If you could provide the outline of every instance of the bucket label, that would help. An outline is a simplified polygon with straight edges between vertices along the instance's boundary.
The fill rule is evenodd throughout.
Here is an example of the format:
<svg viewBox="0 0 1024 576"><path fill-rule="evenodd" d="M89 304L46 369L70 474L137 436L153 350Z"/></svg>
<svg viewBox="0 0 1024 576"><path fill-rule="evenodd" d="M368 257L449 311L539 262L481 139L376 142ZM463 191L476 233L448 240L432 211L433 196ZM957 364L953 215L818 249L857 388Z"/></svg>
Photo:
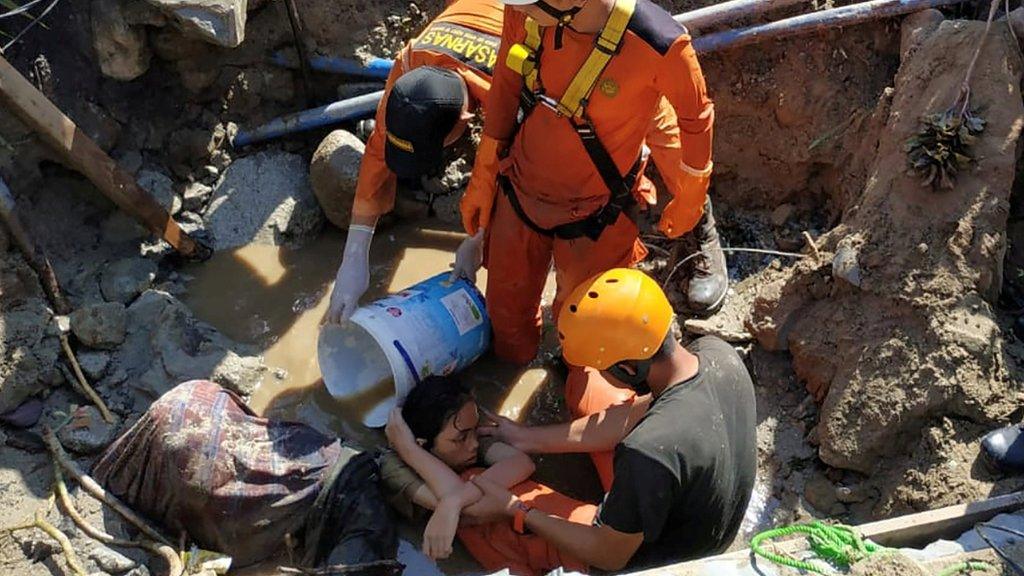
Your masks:
<svg viewBox="0 0 1024 576"><path fill-rule="evenodd" d="M456 325L460 336L464 335L471 330L482 324L483 320L483 315L481 311L465 289L460 289L441 298L442 303L452 318Z"/></svg>

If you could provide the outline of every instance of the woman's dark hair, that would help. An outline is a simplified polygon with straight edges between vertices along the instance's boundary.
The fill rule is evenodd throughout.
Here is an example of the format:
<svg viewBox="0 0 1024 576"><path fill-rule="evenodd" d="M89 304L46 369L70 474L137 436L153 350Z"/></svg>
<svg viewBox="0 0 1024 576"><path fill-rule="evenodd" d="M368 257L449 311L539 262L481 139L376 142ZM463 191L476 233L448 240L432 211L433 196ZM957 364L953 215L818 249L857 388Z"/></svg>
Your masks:
<svg viewBox="0 0 1024 576"><path fill-rule="evenodd" d="M473 399L470 389L455 377L430 376L424 379L409 392L402 407L402 416L416 438L425 440L424 448L428 450L432 447L437 436L444 427L446 422L453 416L469 401Z"/></svg>

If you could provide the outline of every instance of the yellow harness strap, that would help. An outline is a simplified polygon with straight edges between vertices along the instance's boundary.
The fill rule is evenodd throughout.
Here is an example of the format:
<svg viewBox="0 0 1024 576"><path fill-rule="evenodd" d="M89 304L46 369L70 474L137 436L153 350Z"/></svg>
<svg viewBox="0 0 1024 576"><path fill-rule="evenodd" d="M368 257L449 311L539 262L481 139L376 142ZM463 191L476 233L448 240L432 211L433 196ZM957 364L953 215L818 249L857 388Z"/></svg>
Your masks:
<svg viewBox="0 0 1024 576"><path fill-rule="evenodd" d="M596 41L595 46L561 98L558 105L559 112L571 118L582 115L583 104L595 87L600 76L618 50L636 6L636 0L617 0L606 23Z"/></svg>
<svg viewBox="0 0 1024 576"><path fill-rule="evenodd" d="M542 37L540 28L534 19L527 17L525 22L526 36L524 44L531 55L530 65L524 66L522 72L526 86L529 90L533 91L538 88L538 81L539 67L537 66L536 57L541 47Z"/></svg>

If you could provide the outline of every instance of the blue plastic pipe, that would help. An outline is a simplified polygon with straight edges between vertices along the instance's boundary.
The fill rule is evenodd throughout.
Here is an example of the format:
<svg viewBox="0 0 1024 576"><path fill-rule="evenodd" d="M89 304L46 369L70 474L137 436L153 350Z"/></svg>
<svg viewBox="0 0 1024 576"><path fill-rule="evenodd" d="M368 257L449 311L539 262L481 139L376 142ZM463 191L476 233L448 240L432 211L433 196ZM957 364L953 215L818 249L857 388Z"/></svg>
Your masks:
<svg viewBox="0 0 1024 576"><path fill-rule="evenodd" d="M312 55L309 59L310 68L315 71L385 80L389 75L393 65L393 60L381 58L371 58L365 64L353 59L330 56ZM271 62L276 65L289 68L297 68L298 63L296 57L285 51L279 51L272 54Z"/></svg>
<svg viewBox="0 0 1024 576"><path fill-rule="evenodd" d="M325 106L303 111L277 118L257 128L247 131L239 131L232 141L232 145L237 148L280 137L285 135L367 118L373 116L384 93L383 90L332 103Z"/></svg>

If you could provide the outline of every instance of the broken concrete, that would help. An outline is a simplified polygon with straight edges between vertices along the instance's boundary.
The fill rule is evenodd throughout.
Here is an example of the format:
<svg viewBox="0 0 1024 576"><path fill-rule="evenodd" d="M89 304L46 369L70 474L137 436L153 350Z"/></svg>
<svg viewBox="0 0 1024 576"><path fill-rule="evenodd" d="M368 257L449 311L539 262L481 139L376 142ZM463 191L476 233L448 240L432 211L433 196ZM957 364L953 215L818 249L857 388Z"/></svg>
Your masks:
<svg viewBox="0 0 1024 576"><path fill-rule="evenodd" d="M283 152L262 152L235 161L226 171L217 186L209 206L204 215L207 230L212 234L216 250L239 247L249 243L276 244L300 242L314 236L323 226L324 215L310 186L306 164L300 156Z"/></svg>
<svg viewBox="0 0 1024 576"><path fill-rule="evenodd" d="M184 31L210 43L230 48L238 46L245 38L247 6L246 0L146 0L151 4L157 7L179 24Z"/></svg>
<svg viewBox="0 0 1024 576"><path fill-rule="evenodd" d="M338 228L346 230L350 222L352 207L354 201L360 166L365 149L363 142L350 132L343 130L335 130L326 136L315 151L309 168L311 185L319 203L329 221Z"/></svg>

